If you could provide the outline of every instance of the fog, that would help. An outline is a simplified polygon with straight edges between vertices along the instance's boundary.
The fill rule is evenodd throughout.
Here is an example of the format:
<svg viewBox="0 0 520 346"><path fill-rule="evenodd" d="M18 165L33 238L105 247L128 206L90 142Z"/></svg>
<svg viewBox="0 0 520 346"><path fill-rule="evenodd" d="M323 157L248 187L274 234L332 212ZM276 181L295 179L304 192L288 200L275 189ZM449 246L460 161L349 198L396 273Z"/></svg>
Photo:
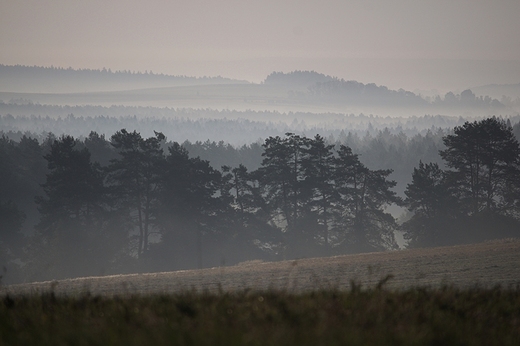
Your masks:
<svg viewBox="0 0 520 346"><path fill-rule="evenodd" d="M468 243L518 235L520 187L515 175L518 171L520 124L520 26L518 1L440 1L425 4L403 0L388 2L358 1L174 1L51 1L45 4L33 0L13 2L0 0L0 253L0 266L7 268L0 284L80 276L176 270L227 265L258 259L266 261ZM478 152L486 156L504 150L499 167L477 168L483 182L474 186L458 162L471 156L460 143L480 143L504 143Z"/></svg>
<svg viewBox="0 0 520 346"><path fill-rule="evenodd" d="M386 85L391 89L455 91L486 84L516 84L520 78L520 42L517 34L520 30L517 15L520 11L520 4L514 0L487 1L481 0L469 2L463 0L420 3L403 0L389 2L359 1L277 1L247 2L232 0L215 2L207 0L170 2L158 0L145 3L138 1L90 1L85 3L56 0L44 4L34 0L15 2L3 0L0 5L0 63L99 69L106 67L114 70L149 71L174 75L203 76L220 76L259 83L272 71L314 70L349 80Z"/></svg>
<svg viewBox="0 0 520 346"><path fill-rule="evenodd" d="M447 215L431 220L439 225L426 232L415 224L423 215L408 202L417 170L431 169L438 176L447 166L440 154L446 147L446 137L471 122L479 126L493 118L500 131L520 136L519 101L516 85L486 85L479 91L504 92L500 100L466 90L430 96L384 86L343 79L313 71L272 72L260 84L220 77L201 78L121 71L0 65L1 196L0 215L3 219L2 260L7 270L4 281L8 283L94 275L165 271L231 265L250 260L268 261L398 249L407 247L450 245L516 235L515 203L502 205L507 214L488 210L472 215ZM347 213L357 195L330 193L332 214L320 205L326 190L306 183L316 180L314 150L328 151L331 172L345 170L342 175L327 174L320 177L340 191L375 178L365 189L376 189L362 198L372 198L368 212L370 224L355 225L361 215ZM276 180L288 177L269 176L280 171L278 160L287 161L297 180L287 181L297 202L288 207L280 207ZM451 227L479 227L476 234L461 232L455 236L446 234L444 221L453 218ZM135 169L142 182L137 185L126 177ZM345 181L346 187L339 187L344 176L352 175L361 181ZM139 201L132 200L136 190L147 191ZM286 153L270 163L269 154ZM498 204L506 196L496 196Z"/></svg>
<svg viewBox="0 0 520 346"><path fill-rule="evenodd" d="M260 84L220 77L207 77L199 78L149 73L138 73L127 71L98 70L0 65L0 100L3 104L4 112L12 114L57 117L72 114L73 110L66 107L86 106L91 107L100 106L105 108L90 109L93 113L87 114L79 108L75 110L83 116L117 115L122 116L145 116L159 113L156 108L162 108L170 117L172 112L168 110L196 109L210 109L222 112L218 117L242 118L253 121L274 121L291 122L295 119L290 113L299 113L300 120L311 126L329 121L323 114L355 115L362 114L383 117L403 118L416 116L433 115L472 118L494 115L515 116L520 109L520 88L519 84L507 85L488 85L477 88L475 92L468 88L460 92L449 91L444 94L421 94L400 88L392 89L385 85L343 79L314 71L272 72L264 77ZM25 109L26 113L36 111L28 115L7 105L32 105L59 106L69 110L69 114L54 108ZM141 107L135 114L109 110L112 106ZM267 112L275 112L275 117L266 116ZM198 117L192 111L191 120ZM331 122L336 121L337 117L329 117ZM144 108L154 109L147 112ZM131 107L126 112L133 112Z"/></svg>

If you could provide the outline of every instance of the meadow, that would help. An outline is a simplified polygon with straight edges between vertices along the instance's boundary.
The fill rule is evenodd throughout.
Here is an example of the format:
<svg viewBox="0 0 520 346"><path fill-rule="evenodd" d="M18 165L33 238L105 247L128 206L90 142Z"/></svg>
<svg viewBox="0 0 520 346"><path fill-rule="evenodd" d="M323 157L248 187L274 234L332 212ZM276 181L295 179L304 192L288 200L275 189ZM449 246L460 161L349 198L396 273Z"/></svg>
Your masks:
<svg viewBox="0 0 520 346"><path fill-rule="evenodd" d="M311 291L333 289L340 290L349 289L352 282L367 288L376 286L382 279L389 278L384 286L392 290L402 290L417 287L427 287L436 288L447 285L463 289L474 287L491 288L496 286L511 287L520 283L520 239L509 238L475 244L346 255L331 257L311 258L274 262L250 261L234 266L224 266L195 270L186 270L169 272L75 278L13 285L0 288L0 294L36 294L53 292L58 295L78 295L87 292L94 295L147 294L166 294L192 291L216 293L249 290L263 291L272 290L294 293L303 293Z"/></svg>
<svg viewBox="0 0 520 346"><path fill-rule="evenodd" d="M84 278L6 286L1 289L0 320L0 344L77 345L107 344L120 345L422 345L517 345L520 341L520 241L514 238L471 245L342 256L267 263L254 261L235 266L186 271Z"/></svg>
<svg viewBox="0 0 520 346"><path fill-rule="evenodd" d="M230 293L188 292L171 294L129 295L108 297L85 294L73 297L50 294L4 297L0 309L0 344L7 345L228 345L518 345L520 338L520 289L482 288L462 289L446 286L435 289L417 288L394 292L381 286L363 290L354 284L349 291L319 290L300 294L274 290L262 291L245 291Z"/></svg>

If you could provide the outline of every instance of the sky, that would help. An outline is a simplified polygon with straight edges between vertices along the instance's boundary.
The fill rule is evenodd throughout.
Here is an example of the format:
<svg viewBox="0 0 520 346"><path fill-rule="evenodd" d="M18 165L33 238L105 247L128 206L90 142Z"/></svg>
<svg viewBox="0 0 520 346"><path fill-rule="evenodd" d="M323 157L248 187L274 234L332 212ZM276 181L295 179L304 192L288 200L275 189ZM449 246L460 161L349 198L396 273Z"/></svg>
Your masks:
<svg viewBox="0 0 520 346"><path fill-rule="evenodd" d="M272 71L311 70L349 80L388 86L392 89L454 91L487 84L520 84L520 0L514 0L273 0L56 0L0 0L0 64L12 65L17 64L26 65L123 70L193 76L219 76L261 82Z"/></svg>

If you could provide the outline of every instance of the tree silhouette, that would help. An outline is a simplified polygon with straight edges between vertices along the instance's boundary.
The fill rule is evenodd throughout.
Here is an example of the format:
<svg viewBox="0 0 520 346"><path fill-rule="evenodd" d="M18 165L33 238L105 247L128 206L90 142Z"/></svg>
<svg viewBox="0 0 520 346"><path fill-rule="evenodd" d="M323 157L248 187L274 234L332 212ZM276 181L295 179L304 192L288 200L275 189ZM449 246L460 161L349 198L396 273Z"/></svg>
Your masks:
<svg viewBox="0 0 520 346"><path fill-rule="evenodd" d="M443 245L449 242L449 234L451 230L451 225L460 214L458 200L454 194L444 171L439 168L438 164L434 163L424 164L421 160L418 168L414 168L412 176L412 181L407 187L405 193L407 197L404 202L407 208L414 214L412 218L403 224L403 228L405 231L404 237L408 242L408 246L413 247Z"/></svg>
<svg viewBox="0 0 520 346"><path fill-rule="evenodd" d="M437 164L425 164L421 162L412 175L413 182L408 185L406 192L406 205L414 214L410 220L403 224L405 238L409 240L411 246L428 246L480 241L492 238L518 235L520 208L520 146L513 133L510 124L493 116L480 121L468 122L455 128L454 133L443 137L446 148L439 153L451 170L441 171Z"/></svg>
<svg viewBox="0 0 520 346"><path fill-rule="evenodd" d="M119 159L113 159L108 169L108 181L111 185L111 189L115 204L117 209L128 216L137 232L137 242L135 252L137 258L141 258L148 249L149 242L156 222L156 211L158 207L161 184L161 172L164 166L164 155L160 143L165 140L164 135L156 132L154 136L144 140L138 132L128 132L124 128L111 136L111 143L119 155Z"/></svg>
<svg viewBox="0 0 520 346"><path fill-rule="evenodd" d="M305 209L307 205L308 199L303 188L303 183L305 179L305 171L303 167L309 144L309 139L292 133L287 133L285 139L278 136L266 139L263 145L264 149L262 165L255 174L258 178L266 201L265 208L271 216L272 223L282 228L285 239L285 248L302 248L314 246L314 233L308 233L309 229L304 226Z"/></svg>
<svg viewBox="0 0 520 346"><path fill-rule="evenodd" d="M334 145L327 145L323 137L316 135L314 138L308 141L308 146L305 150L306 154L303 161L304 179L302 183L302 187L305 204L304 209L307 216L305 219L305 226L314 228L314 233L320 238L319 241L325 248L328 252L332 246L329 232L332 227L332 223L333 207L337 199L337 193L334 186L334 176L335 160L333 151Z"/></svg>
<svg viewBox="0 0 520 346"><path fill-rule="evenodd" d="M76 142L72 136L63 136L51 145L51 152L43 157L47 160L50 172L47 176L47 180L43 186L47 198L37 198L42 218L38 227L43 233L50 232L51 228L67 219L73 219L89 227L93 224L95 216L101 207L103 192L103 177L100 167L90 162L90 152L86 149L78 151L74 149Z"/></svg>
<svg viewBox="0 0 520 346"><path fill-rule="evenodd" d="M91 131L87 138L84 139L84 144L91 154L91 160L94 162L98 162L101 166L105 167L109 165L110 161L117 158L117 154L111 146L109 141L105 139L105 135L99 135L97 132Z"/></svg>
<svg viewBox="0 0 520 346"><path fill-rule="evenodd" d="M90 154L87 149L76 150L76 140L70 136L63 136L51 143L50 152L44 157L48 162L49 171L46 181L43 185L45 196L38 196L36 199L41 215L40 221L36 227L37 232L29 248L34 270L46 270L56 277L64 277L76 275L85 275L98 269L107 263L100 263L99 253L95 248L104 241L100 237L103 227L104 217L104 196L103 174L100 167L90 161ZM38 275L36 272L30 275Z"/></svg>
<svg viewBox="0 0 520 346"><path fill-rule="evenodd" d="M335 186L340 195L339 201L336 208L336 232L341 236L342 246L351 251L359 252L389 249L395 249L397 245L394 235L397 225L395 219L389 214L384 211L385 206L395 203L400 204L400 200L391 189L396 185L395 181L388 180L391 170L371 170L363 165L349 147L341 145L338 151L338 157L336 161Z"/></svg>
<svg viewBox="0 0 520 346"><path fill-rule="evenodd" d="M421 160L418 168L414 168L412 175L412 183L408 184L405 193L407 197L405 201L409 210L416 214L420 214L428 218L434 218L442 209L446 207L446 203L447 187L444 180L444 172L439 168L438 164L434 163L424 164Z"/></svg>
<svg viewBox="0 0 520 346"><path fill-rule="evenodd" d="M321 135L311 139L288 133L286 138L271 137L266 140L263 164L257 173L265 193L266 205L275 225L281 228L285 238L286 256L330 254L333 248L359 252L397 248L393 232L398 228L395 219L384 211L385 206L394 203L400 203L400 200L392 190L396 183L387 179L391 170L371 170L363 165L349 147L341 145L335 157L332 145L327 145ZM318 251L322 246L326 251Z"/></svg>
<svg viewBox="0 0 520 346"><path fill-rule="evenodd" d="M457 192L467 212L474 215L485 210L502 214L515 213L520 196L520 147L510 127L503 120L493 117L478 121L468 122L454 129L454 134L446 136L443 140L447 148L439 153L449 167L453 169L447 173L453 178L453 184L457 184Z"/></svg>
<svg viewBox="0 0 520 346"><path fill-rule="evenodd" d="M19 270L19 265L14 261L22 256L20 255L23 236L21 232L22 225L25 218L25 214L19 210L16 204L11 201L6 202L0 202L0 266L4 271L8 269L8 274L11 275L11 268L14 272L13 279L16 280L18 276L16 270ZM0 284L4 283L2 274L0 274Z"/></svg>
<svg viewBox="0 0 520 346"><path fill-rule="evenodd" d="M161 204L160 208L162 243L158 245L157 249L153 255L156 260L162 259L171 264L171 258L176 258L181 263L191 263L191 267L203 267L202 249L204 237L209 238L219 232L219 219L221 215L222 205L217 195L219 191L221 182L221 176L220 172L211 167L208 161L197 158L190 158L186 149L177 143L173 143L168 149L169 153L166 158L161 175L161 181L162 189L160 195Z"/></svg>

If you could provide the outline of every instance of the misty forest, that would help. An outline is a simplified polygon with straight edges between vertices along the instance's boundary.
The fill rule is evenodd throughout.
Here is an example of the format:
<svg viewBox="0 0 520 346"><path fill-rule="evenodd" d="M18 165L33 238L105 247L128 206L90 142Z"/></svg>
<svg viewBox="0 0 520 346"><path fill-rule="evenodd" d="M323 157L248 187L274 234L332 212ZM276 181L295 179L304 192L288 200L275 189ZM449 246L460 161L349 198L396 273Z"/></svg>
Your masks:
<svg viewBox="0 0 520 346"><path fill-rule="evenodd" d="M470 243L499 238L520 236L520 123L518 115L496 116L488 114L514 114L519 99L477 96L470 90L428 98L410 92L335 78L312 72L272 73L261 85L219 78L195 78L121 72L28 67L0 65L4 80L17 89L16 79L32 78L57 92L52 95L37 90L0 93L0 140L0 261L4 282L13 283L110 274L165 271L231 265L252 260L268 261ZM423 116L378 116L336 111L348 105L353 113L371 107L404 114L423 108ZM106 87L102 93L63 92L79 78L91 89ZM187 103L182 108L153 107L175 96ZM193 108L189 102L205 104L206 108ZM124 84L134 92L118 92ZM87 97L99 101L84 105ZM218 105L216 99L230 102Z"/></svg>

